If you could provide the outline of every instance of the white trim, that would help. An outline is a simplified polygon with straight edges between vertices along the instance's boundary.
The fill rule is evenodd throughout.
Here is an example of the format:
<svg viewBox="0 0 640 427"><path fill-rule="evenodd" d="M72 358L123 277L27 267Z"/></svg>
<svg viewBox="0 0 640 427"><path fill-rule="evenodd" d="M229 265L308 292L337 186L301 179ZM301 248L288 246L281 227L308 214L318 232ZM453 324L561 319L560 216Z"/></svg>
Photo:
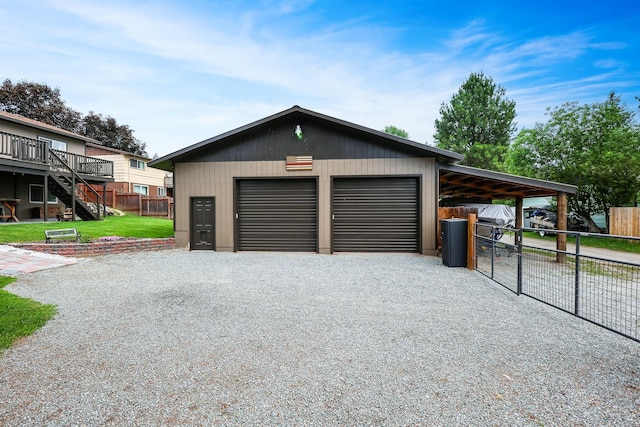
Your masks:
<svg viewBox="0 0 640 427"><path fill-rule="evenodd" d="M34 204L44 204L44 185L38 184L29 184L29 203ZM43 200L38 201L34 201L32 195L32 188L34 187L40 187L41 189L41 193L43 197ZM54 196L49 192L48 196L53 196L53 198L48 198L47 203L56 204L59 202L58 198Z"/></svg>
<svg viewBox="0 0 640 427"><path fill-rule="evenodd" d="M133 191L134 193L141 194L147 196L149 195L149 186L145 185L137 184L133 184ZM143 190L145 192L143 192L139 190Z"/></svg>
<svg viewBox="0 0 640 427"><path fill-rule="evenodd" d="M67 151L67 142L55 140L50 138L39 136L38 139L40 140L48 143L48 147L59 151Z"/></svg>
<svg viewBox="0 0 640 427"><path fill-rule="evenodd" d="M129 167L132 168L140 170L145 170L146 168L146 164L144 161L137 159L132 159L134 158L130 159L129 160ZM134 163L135 161L135 166L133 165Z"/></svg>

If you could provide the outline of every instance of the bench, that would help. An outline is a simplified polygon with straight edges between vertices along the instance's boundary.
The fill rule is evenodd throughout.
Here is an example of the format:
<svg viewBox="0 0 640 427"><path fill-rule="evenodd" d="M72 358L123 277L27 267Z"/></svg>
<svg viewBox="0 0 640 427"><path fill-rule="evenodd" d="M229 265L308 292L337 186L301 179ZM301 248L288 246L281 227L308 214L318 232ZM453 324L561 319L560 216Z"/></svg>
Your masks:
<svg viewBox="0 0 640 427"><path fill-rule="evenodd" d="M71 228L67 229L46 230L44 231L47 243L51 243L51 239L63 239L74 238L76 242L79 242L81 236L79 232L78 232L76 228Z"/></svg>

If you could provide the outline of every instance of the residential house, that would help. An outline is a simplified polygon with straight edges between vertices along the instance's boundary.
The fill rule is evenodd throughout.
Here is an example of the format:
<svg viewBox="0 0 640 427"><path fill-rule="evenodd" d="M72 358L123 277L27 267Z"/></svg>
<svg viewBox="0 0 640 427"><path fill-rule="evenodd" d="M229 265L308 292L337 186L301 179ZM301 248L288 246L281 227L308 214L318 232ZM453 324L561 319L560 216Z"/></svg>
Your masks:
<svg viewBox="0 0 640 427"><path fill-rule="evenodd" d="M92 190L82 190L90 185L105 189L107 184L113 181L113 162L102 158L90 157L87 153L87 144L100 145L98 141L52 126L17 115L0 111L0 221L20 221L32 219L54 219L67 209L73 210L71 217L86 220L99 219L102 215L104 204L103 194Z"/></svg>
<svg viewBox="0 0 640 427"><path fill-rule="evenodd" d="M170 196L167 185L170 184L171 172L149 167L148 164L151 158L112 148L93 143L87 143L87 155L93 156L113 162L114 168L114 182L107 183L107 191L112 190L119 193L136 193L148 196Z"/></svg>

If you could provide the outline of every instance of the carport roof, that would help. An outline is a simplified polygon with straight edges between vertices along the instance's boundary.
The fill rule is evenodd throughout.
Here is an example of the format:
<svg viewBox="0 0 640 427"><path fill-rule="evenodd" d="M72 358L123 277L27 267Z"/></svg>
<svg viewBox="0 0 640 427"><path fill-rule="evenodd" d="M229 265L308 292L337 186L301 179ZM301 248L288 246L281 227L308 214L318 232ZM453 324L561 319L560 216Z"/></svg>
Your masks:
<svg viewBox="0 0 640 427"><path fill-rule="evenodd" d="M440 197L444 196L460 198L474 198L509 199L517 197L527 198L534 197L554 196L560 193L575 194L577 190L576 186L549 181L535 179L480 169L454 164L439 164Z"/></svg>

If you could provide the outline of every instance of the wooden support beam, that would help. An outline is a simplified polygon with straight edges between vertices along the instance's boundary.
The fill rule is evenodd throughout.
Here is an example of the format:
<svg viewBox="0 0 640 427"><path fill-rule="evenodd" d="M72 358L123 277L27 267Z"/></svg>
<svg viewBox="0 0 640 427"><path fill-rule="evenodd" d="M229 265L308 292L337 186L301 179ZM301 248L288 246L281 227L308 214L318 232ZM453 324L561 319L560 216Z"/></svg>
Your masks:
<svg viewBox="0 0 640 427"><path fill-rule="evenodd" d="M567 194L560 192L557 195L557 229L561 231L567 231ZM567 233L556 233L556 240L557 238L556 246L558 251L556 258L558 263L566 263L566 256L565 252L567 247Z"/></svg>
<svg viewBox="0 0 640 427"><path fill-rule="evenodd" d="M515 228L522 228L523 226L523 197L519 196L517 196L515 200L516 204L516 219Z"/></svg>
<svg viewBox="0 0 640 427"><path fill-rule="evenodd" d="M467 268L471 270L475 270L475 247L476 247L474 239L475 224L477 221L477 215L473 213L468 213L468 220L467 255Z"/></svg>

